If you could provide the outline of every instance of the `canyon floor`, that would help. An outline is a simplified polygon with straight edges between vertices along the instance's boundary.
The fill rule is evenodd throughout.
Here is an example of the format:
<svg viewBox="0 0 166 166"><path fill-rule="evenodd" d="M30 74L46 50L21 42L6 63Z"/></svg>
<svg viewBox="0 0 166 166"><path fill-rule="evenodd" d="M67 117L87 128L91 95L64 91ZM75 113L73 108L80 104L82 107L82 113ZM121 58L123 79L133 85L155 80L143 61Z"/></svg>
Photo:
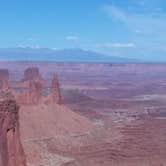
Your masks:
<svg viewBox="0 0 166 166"><path fill-rule="evenodd" d="M51 103L40 103L33 105L29 105L21 104L19 113L20 121L20 131L21 139L24 149L28 166L166 166L166 64L126 64L96 63L65 63L43 62L0 62L0 67L9 69L10 79L10 85L14 91L20 91L27 86L19 81L24 78L24 71L29 67L37 67L45 82L45 88L43 93L46 93L54 72L58 75L63 104Z"/></svg>

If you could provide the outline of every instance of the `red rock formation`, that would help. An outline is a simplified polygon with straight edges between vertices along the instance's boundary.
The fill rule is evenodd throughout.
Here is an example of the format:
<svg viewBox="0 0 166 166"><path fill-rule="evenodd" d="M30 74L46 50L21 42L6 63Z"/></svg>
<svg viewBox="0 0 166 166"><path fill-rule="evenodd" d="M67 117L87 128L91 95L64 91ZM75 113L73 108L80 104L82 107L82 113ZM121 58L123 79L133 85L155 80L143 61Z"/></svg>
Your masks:
<svg viewBox="0 0 166 166"><path fill-rule="evenodd" d="M19 119L18 112L19 108L14 98L9 91L1 90L0 93L0 166L24 166L26 165L24 152L23 149L22 144L21 146L19 127Z"/></svg>
<svg viewBox="0 0 166 166"><path fill-rule="evenodd" d="M24 77L23 81L34 80L38 79L41 80L42 80L42 78L40 74L39 69L36 67L29 67L31 68L27 68L24 72Z"/></svg>
<svg viewBox="0 0 166 166"><path fill-rule="evenodd" d="M51 89L50 86L46 85L46 83L42 78L39 73L39 72L38 68L34 68L36 67L32 68L28 68L25 72L23 82L26 89L27 87L27 90L26 91L19 94L17 96L18 101L22 104L29 104L33 105L34 104L38 104L42 102L46 104L54 103L57 104L61 104L63 103L60 89L60 85L59 81L58 76L54 74L53 78L51 82ZM49 87L51 90L48 96L44 96L42 93L42 92L44 89L44 87L47 88Z"/></svg>
<svg viewBox="0 0 166 166"><path fill-rule="evenodd" d="M38 80L33 80L29 82L29 92L28 90L29 96L29 102L33 104L37 104L41 101L42 97L42 87L43 89L42 83Z"/></svg>
<svg viewBox="0 0 166 166"><path fill-rule="evenodd" d="M41 81L39 80L30 80L29 82L29 86L27 90L19 95L18 97L18 101L22 104L31 104L31 105L35 104L39 104L42 100L42 90L43 86Z"/></svg>
<svg viewBox="0 0 166 166"><path fill-rule="evenodd" d="M51 103L62 104L63 103L62 98L60 87L60 85L59 81L58 76L54 74L53 77L51 84L51 91L46 100L46 103Z"/></svg>
<svg viewBox="0 0 166 166"><path fill-rule="evenodd" d="M0 69L0 89L5 89L9 87L9 73L8 69Z"/></svg>

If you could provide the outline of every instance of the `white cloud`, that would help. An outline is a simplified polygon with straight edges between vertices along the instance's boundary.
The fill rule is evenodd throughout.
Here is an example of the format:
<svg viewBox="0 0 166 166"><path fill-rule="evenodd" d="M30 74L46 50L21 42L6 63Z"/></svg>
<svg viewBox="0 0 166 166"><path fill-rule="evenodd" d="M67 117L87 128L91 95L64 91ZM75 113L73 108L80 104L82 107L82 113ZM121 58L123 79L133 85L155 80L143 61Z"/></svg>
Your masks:
<svg viewBox="0 0 166 166"><path fill-rule="evenodd" d="M97 47L108 48L136 48L136 47L135 43L130 42L132 43L121 43L119 42L115 43L111 43L107 42L109 43L99 44L98 43Z"/></svg>
<svg viewBox="0 0 166 166"><path fill-rule="evenodd" d="M155 55L161 54L165 57L165 53L161 52L165 46L166 40L165 35L166 37L166 12L161 10L156 10L156 6L152 6L151 9L145 10L140 9L136 9L136 6L133 7L133 10L128 10L124 8L118 6L112 5L105 5L103 9L104 9L104 11L112 20L117 22L121 28L126 28L129 30L126 32L132 36L132 40L135 44L137 49L137 53L140 53L141 55L145 55L149 56L153 54L157 54ZM119 47L120 49L121 45L120 44L115 44L117 45L109 45L112 46ZM128 48L134 48L133 45L128 44ZM108 48L109 44L107 47ZM128 50L130 49L125 49Z"/></svg>
<svg viewBox="0 0 166 166"><path fill-rule="evenodd" d="M115 6L113 5L105 5L103 8L106 14L112 18L112 19L121 20L119 21L124 21L125 22L127 18L127 15L121 10Z"/></svg>
<svg viewBox="0 0 166 166"><path fill-rule="evenodd" d="M27 45L19 44L15 47L22 48L26 48L39 49L43 47L40 47L40 46L36 44L37 45Z"/></svg>
<svg viewBox="0 0 166 166"><path fill-rule="evenodd" d="M105 5L103 8L106 14L112 19L120 22L134 32L138 32L138 30L145 34L152 35L152 37L161 35L160 36L166 35L166 30L165 32L166 26L166 13L156 11L156 8L150 12L144 13L142 12L138 13L131 12L124 10L123 9L113 5Z"/></svg>
<svg viewBox="0 0 166 166"><path fill-rule="evenodd" d="M75 35L68 35L70 36L66 36L65 39L69 41L78 41L79 39L79 37Z"/></svg>

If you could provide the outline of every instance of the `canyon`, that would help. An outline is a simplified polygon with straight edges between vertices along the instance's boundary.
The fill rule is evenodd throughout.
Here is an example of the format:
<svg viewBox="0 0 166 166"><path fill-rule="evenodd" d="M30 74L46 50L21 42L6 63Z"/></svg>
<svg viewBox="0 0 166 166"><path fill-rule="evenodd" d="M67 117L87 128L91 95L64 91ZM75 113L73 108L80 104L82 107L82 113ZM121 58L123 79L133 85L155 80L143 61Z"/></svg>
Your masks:
<svg viewBox="0 0 166 166"><path fill-rule="evenodd" d="M11 96L13 101L6 104L0 104L0 110L2 115L14 108L15 116L12 113L11 119L15 119L13 124L8 133L8 128L1 127L0 132L5 134L1 134L1 140L5 140L10 146L0 146L0 166L9 166L18 162L17 166L21 166L25 165L30 166L112 166L164 166L166 162L165 158L166 154L166 107L165 103L166 99L166 95L165 90L166 86L165 82L166 64L139 64L95 63L66 63L44 62L1 62L0 78L1 82L0 89ZM15 154L15 159L11 160L9 156L15 151L13 147L13 136L18 141L16 149L20 149ZM6 103L10 97L6 99L6 95L2 95L2 103ZM8 148L10 149L8 153L3 151ZM14 106L9 106L14 102Z"/></svg>

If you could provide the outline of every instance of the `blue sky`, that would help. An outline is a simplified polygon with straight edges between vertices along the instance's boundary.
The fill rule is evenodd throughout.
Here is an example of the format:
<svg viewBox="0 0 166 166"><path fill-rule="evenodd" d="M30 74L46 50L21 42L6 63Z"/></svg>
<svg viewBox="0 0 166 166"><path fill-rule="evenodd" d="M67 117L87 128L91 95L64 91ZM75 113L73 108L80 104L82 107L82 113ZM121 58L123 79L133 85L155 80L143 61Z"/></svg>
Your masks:
<svg viewBox="0 0 166 166"><path fill-rule="evenodd" d="M166 57L166 0L7 0L3 1L0 1L0 48L9 47L25 46L36 47L45 47L57 49L76 47L93 50L114 56L132 57L133 58L156 59Z"/></svg>

